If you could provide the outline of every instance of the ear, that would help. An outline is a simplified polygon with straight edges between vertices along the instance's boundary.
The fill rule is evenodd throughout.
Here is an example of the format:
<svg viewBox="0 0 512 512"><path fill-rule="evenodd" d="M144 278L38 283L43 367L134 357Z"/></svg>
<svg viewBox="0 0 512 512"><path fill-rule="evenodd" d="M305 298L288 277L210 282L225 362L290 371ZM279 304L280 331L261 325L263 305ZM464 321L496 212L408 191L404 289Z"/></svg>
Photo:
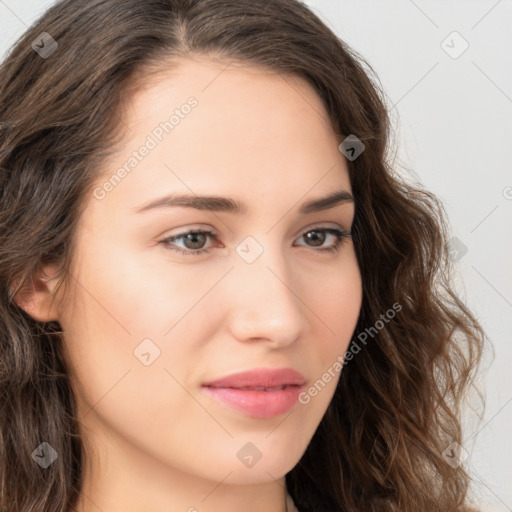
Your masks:
<svg viewBox="0 0 512 512"><path fill-rule="evenodd" d="M55 294L59 280L57 277L57 265L48 265L41 269L16 292L13 298L14 302L35 320L42 322L58 321L58 313L55 298Z"/></svg>

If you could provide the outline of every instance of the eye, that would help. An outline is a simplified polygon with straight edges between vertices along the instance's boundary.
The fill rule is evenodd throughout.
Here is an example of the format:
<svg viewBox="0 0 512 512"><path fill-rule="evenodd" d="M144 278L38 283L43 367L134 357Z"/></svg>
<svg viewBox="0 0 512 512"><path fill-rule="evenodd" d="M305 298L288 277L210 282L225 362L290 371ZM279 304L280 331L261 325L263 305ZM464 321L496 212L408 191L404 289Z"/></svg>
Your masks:
<svg viewBox="0 0 512 512"><path fill-rule="evenodd" d="M165 239L160 242L168 249L186 255L196 255L208 252L210 250L203 248L205 242L210 238L216 238L217 234L213 231L197 230L190 230L188 231ZM172 244L178 240L183 240L185 247L184 249Z"/></svg>
<svg viewBox="0 0 512 512"><path fill-rule="evenodd" d="M204 253L208 253L211 247L204 247L209 238L218 242L217 235L214 231L202 230L191 230L163 239L159 243L163 244L166 249L186 255L198 255ZM313 244L308 247L321 247L318 251L325 252L337 252L344 239L351 238L351 234L343 230L335 228L328 228L316 227L307 231L300 237ZM327 247L322 247L328 237L335 237L334 244ZM182 241L185 247L176 246L176 241ZM222 247L220 244L216 247Z"/></svg>
<svg viewBox="0 0 512 512"><path fill-rule="evenodd" d="M350 233L340 229L334 228L324 228L318 227L307 231L300 237L314 244L309 247L321 246L329 236L335 238L334 244L327 247L322 247L319 251L334 252L338 252L341 244L343 240L351 237Z"/></svg>

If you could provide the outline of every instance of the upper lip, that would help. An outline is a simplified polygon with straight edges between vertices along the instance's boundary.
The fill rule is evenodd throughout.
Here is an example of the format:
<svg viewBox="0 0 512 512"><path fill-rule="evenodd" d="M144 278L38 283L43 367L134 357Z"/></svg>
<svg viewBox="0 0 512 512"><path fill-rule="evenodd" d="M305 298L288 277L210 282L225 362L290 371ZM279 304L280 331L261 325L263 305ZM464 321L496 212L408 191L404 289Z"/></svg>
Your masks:
<svg viewBox="0 0 512 512"><path fill-rule="evenodd" d="M258 368L247 371L232 374L203 384L206 387L231 388L270 388L295 385L301 386L306 382L305 377L297 371L290 368L275 369L263 368Z"/></svg>

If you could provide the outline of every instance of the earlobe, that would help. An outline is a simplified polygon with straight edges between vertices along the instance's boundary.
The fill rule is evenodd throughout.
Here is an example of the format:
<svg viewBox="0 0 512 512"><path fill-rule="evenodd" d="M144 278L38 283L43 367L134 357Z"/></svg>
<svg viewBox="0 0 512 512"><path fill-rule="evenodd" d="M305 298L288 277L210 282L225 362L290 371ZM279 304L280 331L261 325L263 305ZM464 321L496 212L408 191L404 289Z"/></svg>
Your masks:
<svg viewBox="0 0 512 512"><path fill-rule="evenodd" d="M14 302L35 320L42 322L58 321L57 301L55 299L55 294L58 287L59 280L57 274L57 266L48 265L37 271L33 277L22 285L20 289L15 294L13 298Z"/></svg>

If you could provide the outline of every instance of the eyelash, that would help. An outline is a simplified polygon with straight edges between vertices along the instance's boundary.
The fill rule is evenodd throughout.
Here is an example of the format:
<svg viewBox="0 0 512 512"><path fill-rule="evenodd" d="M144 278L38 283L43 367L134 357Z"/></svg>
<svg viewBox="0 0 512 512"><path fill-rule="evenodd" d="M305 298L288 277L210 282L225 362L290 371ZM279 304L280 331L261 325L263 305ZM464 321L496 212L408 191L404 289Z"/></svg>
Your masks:
<svg viewBox="0 0 512 512"><path fill-rule="evenodd" d="M210 251L211 247L207 249L188 250L184 250L180 248L172 247L169 243L185 237L190 234L205 234L216 239L217 235L215 232L206 230L197 230L191 229L189 231L163 239L159 243L163 244L169 250L186 255L198 255L203 253L207 253ZM334 246L318 249L318 252L337 253L343 240L351 237L351 233L335 228L323 228L319 227L310 229L302 234L301 236L311 232L319 232L331 234L337 237L337 240Z"/></svg>

